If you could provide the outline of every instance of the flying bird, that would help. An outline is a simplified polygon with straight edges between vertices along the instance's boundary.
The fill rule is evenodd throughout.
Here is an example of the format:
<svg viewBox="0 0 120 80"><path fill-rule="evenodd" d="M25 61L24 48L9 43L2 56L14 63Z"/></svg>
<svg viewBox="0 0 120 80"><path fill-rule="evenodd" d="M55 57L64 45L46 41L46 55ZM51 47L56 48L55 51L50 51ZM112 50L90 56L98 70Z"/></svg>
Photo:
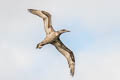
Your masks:
<svg viewBox="0 0 120 80"><path fill-rule="evenodd" d="M37 48L41 49L44 45L49 44L50 44L54 45L59 52L64 56L65 56L66 60L67 59L69 66L71 75L74 76L75 68L75 60L73 52L65 46L62 42L59 37L60 37L60 35L66 32L71 32L68 30L64 29L57 31L56 32L52 26L51 19L51 14L45 11L41 10L32 9L28 9L29 12L42 18L44 23L44 27L46 34L46 36L44 40L38 44L37 44L36 48Z"/></svg>

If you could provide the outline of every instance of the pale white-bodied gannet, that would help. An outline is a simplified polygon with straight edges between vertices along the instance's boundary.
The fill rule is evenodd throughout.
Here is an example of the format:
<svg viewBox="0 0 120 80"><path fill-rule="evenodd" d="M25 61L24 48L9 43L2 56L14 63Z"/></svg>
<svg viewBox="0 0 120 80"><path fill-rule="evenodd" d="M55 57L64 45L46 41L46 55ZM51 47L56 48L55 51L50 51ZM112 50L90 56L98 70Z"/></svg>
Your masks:
<svg viewBox="0 0 120 80"><path fill-rule="evenodd" d="M74 76L75 68L75 60L73 52L69 49L61 42L60 38L59 38L61 34L67 32L71 32L68 30L64 29L57 31L54 30L52 26L51 19L51 14L50 14L47 12L42 10L28 9L29 12L42 18L44 22L44 26L46 34L46 36L44 40L38 44L37 45L36 49L37 48L41 48L45 45L47 44L51 44L55 46L57 50L65 56L68 62L70 70L72 76Z"/></svg>

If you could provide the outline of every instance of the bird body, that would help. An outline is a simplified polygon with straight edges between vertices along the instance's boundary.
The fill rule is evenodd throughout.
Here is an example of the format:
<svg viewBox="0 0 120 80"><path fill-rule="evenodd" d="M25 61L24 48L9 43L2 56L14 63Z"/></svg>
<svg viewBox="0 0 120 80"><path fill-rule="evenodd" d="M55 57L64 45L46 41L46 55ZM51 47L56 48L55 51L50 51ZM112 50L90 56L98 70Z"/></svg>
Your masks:
<svg viewBox="0 0 120 80"><path fill-rule="evenodd" d="M32 9L28 9L29 12L42 18L44 22L44 26L46 34L46 36L44 40L38 44L37 44L36 48L40 48L39 49L43 47L43 46L47 44L51 44L54 45L59 52L62 53L63 57L64 55L67 60L69 65L70 70L72 77L74 75L75 67L75 60L73 52L64 45L61 41L59 37L60 37L60 35L66 32L71 32L68 30L64 29L57 31L54 30L52 26L51 19L51 14L45 11L43 11Z"/></svg>
<svg viewBox="0 0 120 80"><path fill-rule="evenodd" d="M45 39L50 43L51 43L56 40L59 36L59 34L57 32L53 32L51 33L48 35L47 35Z"/></svg>

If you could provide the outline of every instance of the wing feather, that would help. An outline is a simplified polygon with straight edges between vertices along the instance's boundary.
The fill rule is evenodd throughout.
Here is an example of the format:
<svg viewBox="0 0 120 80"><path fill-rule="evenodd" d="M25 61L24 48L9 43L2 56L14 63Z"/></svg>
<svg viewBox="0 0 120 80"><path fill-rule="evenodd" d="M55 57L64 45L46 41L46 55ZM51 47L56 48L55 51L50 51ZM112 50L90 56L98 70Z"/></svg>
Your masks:
<svg viewBox="0 0 120 80"><path fill-rule="evenodd" d="M32 9L28 9L29 12L42 18L44 22L44 26L46 34L49 34L54 31L53 27L52 27L51 14L49 14L49 13L45 11Z"/></svg>
<svg viewBox="0 0 120 80"><path fill-rule="evenodd" d="M53 44L59 52L61 52L66 58L68 62L70 70L72 76L74 76L75 66L75 60L73 52L69 49L62 43L60 39L58 39L58 40L53 43Z"/></svg>

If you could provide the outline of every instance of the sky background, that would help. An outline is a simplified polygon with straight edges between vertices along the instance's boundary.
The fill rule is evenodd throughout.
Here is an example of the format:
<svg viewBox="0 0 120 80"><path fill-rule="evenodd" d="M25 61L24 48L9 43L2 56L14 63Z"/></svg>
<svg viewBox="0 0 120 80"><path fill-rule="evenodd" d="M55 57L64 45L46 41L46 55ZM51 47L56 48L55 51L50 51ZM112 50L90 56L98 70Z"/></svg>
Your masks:
<svg viewBox="0 0 120 80"><path fill-rule="evenodd" d="M120 4L120 0L0 0L0 80L71 80L120 80ZM26 10L30 8L44 10L49 11L52 15L52 22L55 29L59 30L64 28L69 30L72 32L61 35L61 39L65 45L69 47L74 53L76 61L76 66L74 78L71 79L67 62L65 58L56 50L54 46L50 45L46 45L40 50L36 49L36 45L44 39L45 33L42 19L34 15L31 14Z"/></svg>

